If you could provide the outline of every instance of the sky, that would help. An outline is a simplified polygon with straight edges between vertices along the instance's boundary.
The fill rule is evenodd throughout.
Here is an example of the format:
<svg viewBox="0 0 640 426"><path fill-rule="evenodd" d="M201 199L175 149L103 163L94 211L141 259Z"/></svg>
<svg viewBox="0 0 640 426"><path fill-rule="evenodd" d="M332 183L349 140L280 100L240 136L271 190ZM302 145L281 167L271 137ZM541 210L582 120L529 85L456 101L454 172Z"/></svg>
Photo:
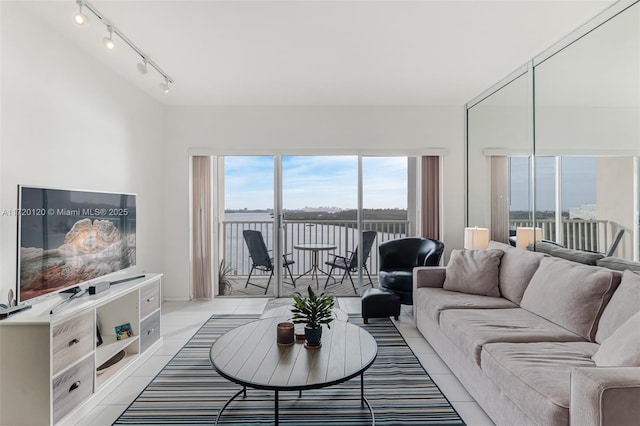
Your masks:
<svg viewBox="0 0 640 426"><path fill-rule="evenodd" d="M357 156L283 156L283 209L301 209L307 207L335 207L354 210L357 206ZM273 156L227 156L225 160L225 209L273 209ZM363 203L365 208L396 208L407 209L407 157L363 157Z"/></svg>
<svg viewBox="0 0 640 426"><path fill-rule="evenodd" d="M573 207L579 207L584 204L596 204L596 157L562 157L562 210L567 211ZM536 209L540 211L555 211L555 162L554 157L536 157ZM529 181L528 157L512 157L511 178L511 211L525 211L530 209L530 193L528 189Z"/></svg>

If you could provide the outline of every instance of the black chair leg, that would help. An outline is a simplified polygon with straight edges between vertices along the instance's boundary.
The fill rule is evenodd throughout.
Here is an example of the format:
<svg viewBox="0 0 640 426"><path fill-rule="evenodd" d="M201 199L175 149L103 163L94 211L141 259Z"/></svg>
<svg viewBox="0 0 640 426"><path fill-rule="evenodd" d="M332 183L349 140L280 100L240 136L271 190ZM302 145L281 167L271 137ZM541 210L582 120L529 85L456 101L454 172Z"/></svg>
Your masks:
<svg viewBox="0 0 640 426"><path fill-rule="evenodd" d="M268 288L272 279L274 274L274 270L272 268L269 278L268 282L265 288L265 292L264 294L266 295L268 291Z"/></svg>
<svg viewBox="0 0 640 426"><path fill-rule="evenodd" d="M348 269L347 271L346 269L345 273L349 278L353 288L356 295L358 295L357 290L351 275Z"/></svg>
<svg viewBox="0 0 640 426"><path fill-rule="evenodd" d="M250 279L255 268L255 265L252 265L252 269L251 267L250 273L246 282L245 287L246 289L250 283Z"/></svg>
<svg viewBox="0 0 640 426"><path fill-rule="evenodd" d="M292 281L293 287L296 288L296 285L295 280L292 274L292 272L289 265L285 265L286 268L289 273L290 277Z"/></svg>
<svg viewBox="0 0 640 426"><path fill-rule="evenodd" d="M329 273L327 277L327 279L325 283L324 289L327 289L328 284L332 274L335 268L336 267L332 266ZM334 279L335 281L335 278Z"/></svg>
<svg viewBox="0 0 640 426"><path fill-rule="evenodd" d="M370 284L373 288L373 285L372 279L370 275L370 274L366 265L363 266L363 267L366 272L369 279L369 286Z"/></svg>
<svg viewBox="0 0 640 426"><path fill-rule="evenodd" d="M265 289L265 294L267 293L270 282L274 274L274 270L272 268L271 270L271 274L269 278L269 280L266 287L264 287L258 284L250 282L253 273L256 268L257 267L253 264L248 277L248 278L245 284L245 288L247 288L249 284L250 285L261 288L261 289ZM268 271L270 270L265 270Z"/></svg>

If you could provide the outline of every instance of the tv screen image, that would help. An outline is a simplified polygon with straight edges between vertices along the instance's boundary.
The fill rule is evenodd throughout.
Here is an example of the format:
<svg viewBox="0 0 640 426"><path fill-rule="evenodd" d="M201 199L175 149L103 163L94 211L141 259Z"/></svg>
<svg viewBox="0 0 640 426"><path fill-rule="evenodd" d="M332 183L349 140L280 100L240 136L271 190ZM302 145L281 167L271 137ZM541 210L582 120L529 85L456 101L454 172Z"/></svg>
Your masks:
<svg viewBox="0 0 640 426"><path fill-rule="evenodd" d="M19 186L18 243L18 303L70 288L104 275L134 266L136 262L136 195L127 194L54 189Z"/></svg>

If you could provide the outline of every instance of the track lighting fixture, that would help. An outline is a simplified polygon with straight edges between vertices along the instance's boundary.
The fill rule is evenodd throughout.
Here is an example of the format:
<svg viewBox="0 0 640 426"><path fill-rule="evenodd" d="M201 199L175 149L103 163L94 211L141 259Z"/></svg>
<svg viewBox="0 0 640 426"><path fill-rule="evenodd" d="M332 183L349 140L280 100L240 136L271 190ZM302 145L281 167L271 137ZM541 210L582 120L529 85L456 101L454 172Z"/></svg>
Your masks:
<svg viewBox="0 0 640 426"><path fill-rule="evenodd" d="M103 38L103 42L106 48L110 50L114 50L115 44L112 37L113 33L112 27L108 24L107 29L107 30L109 34L108 36Z"/></svg>
<svg viewBox="0 0 640 426"><path fill-rule="evenodd" d="M130 40L102 14L92 4L85 0L75 0L79 7L79 11L73 15L74 22L80 25L85 25L88 20L87 16L83 13L83 7L97 17L107 28L108 36L103 38L103 43L107 49L112 50L116 47L113 37L115 35L119 38L137 54L141 57L141 62L137 64L138 71L143 75L148 73L149 65L161 75L163 79L161 86L164 93L169 93L169 85L174 83L173 79L164 71L140 49Z"/></svg>
<svg viewBox="0 0 640 426"><path fill-rule="evenodd" d="M148 73L147 60L146 58L142 58L142 62L138 63L137 66L137 70L138 70L140 74L144 75Z"/></svg>
<svg viewBox="0 0 640 426"><path fill-rule="evenodd" d="M73 18L74 22L80 26L82 26L86 25L88 21L88 17L82 12L82 8L83 4L81 0L78 0L77 3L79 7L79 11L73 15Z"/></svg>
<svg viewBox="0 0 640 426"><path fill-rule="evenodd" d="M170 89L169 86L170 82L168 78L165 78L165 79L160 85L161 90L165 93L169 93Z"/></svg>

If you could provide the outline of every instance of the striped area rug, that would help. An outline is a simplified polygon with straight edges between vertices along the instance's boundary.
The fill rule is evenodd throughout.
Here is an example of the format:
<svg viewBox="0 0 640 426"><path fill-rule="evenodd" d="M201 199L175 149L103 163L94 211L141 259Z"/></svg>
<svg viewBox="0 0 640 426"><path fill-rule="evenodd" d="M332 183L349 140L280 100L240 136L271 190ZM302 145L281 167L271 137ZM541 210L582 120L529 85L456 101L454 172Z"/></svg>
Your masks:
<svg viewBox="0 0 640 426"><path fill-rule="evenodd" d="M147 424L166 425L212 425L219 409L240 387L219 376L212 368L209 359L209 347L219 336L236 327L258 318L258 316L238 315L214 315L208 321L139 395L114 424L121 425L143 425ZM378 355L376 361L365 373L365 394L374 408L376 425L464 425L462 420L425 371L392 322L387 319L372 320L365 326L359 317L351 316L349 321L368 330L378 342ZM302 397L298 398L298 392L280 392L280 423L286 425L371 425L370 411L360 403L360 380L355 378L350 381L331 387L315 390L304 391ZM273 424L273 392L247 388L247 398L239 397L228 406L221 417L219 424L249 425L262 424Z"/></svg>

